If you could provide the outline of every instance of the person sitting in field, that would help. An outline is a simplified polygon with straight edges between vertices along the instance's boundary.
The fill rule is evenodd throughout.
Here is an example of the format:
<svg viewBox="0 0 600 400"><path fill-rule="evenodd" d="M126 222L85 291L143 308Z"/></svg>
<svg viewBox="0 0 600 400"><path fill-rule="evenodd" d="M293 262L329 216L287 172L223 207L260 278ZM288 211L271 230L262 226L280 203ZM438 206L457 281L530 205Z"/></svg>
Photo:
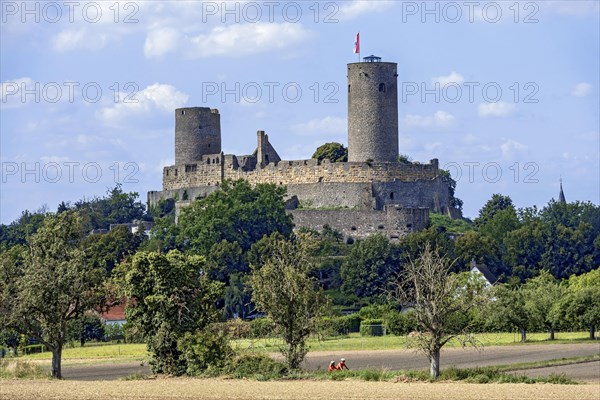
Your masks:
<svg viewBox="0 0 600 400"><path fill-rule="evenodd" d="M339 370L343 370L345 368L347 370L349 370L345 362L346 360L343 358L341 358L339 363L337 364L336 369Z"/></svg>
<svg viewBox="0 0 600 400"><path fill-rule="evenodd" d="M328 372L332 372L336 370L336 366L334 361L331 361L328 367Z"/></svg>

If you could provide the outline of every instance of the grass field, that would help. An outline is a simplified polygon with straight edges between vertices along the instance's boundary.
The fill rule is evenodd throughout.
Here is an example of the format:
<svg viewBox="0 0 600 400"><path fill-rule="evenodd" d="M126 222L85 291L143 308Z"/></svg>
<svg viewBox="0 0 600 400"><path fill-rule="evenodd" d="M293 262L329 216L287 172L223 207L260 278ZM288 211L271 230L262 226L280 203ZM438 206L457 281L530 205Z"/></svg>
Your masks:
<svg viewBox="0 0 600 400"><path fill-rule="evenodd" d="M562 400L566 399L597 400L600 389L599 385L564 385L542 384L535 385L517 384L497 384L433 383L380 382L346 381L309 381L261 382L245 380L172 378L138 381L113 381L109 382L71 381L3 381L0 393L2 398L14 400L45 399L51 400L148 399L154 400L189 399L234 399L238 400L269 399L294 400L318 399L329 400L335 398L369 400L401 400L405 399L418 400L472 400L527 399Z"/></svg>
<svg viewBox="0 0 600 400"><path fill-rule="evenodd" d="M63 360L65 364L80 362L89 362L107 360L121 360L126 361L141 360L147 356L145 344L101 344L89 343L84 347L64 348L63 353ZM346 337L328 339L320 341L315 338L309 340L310 351L333 351L406 349L406 336L362 337L358 334L352 334ZM524 344L560 343L589 342L588 332L566 332L556 334L556 340L548 342L546 333L534 333L528 334L528 342ZM269 338L267 339L245 339L232 341L232 346L236 349L250 349L257 351L277 352L279 347L283 343L278 339ZM518 344L519 335L511 333L489 333L476 336L483 346ZM45 352L20 357L24 359L37 360L51 360L51 352ZM453 347L461 346L456 342L451 342L446 346Z"/></svg>
<svg viewBox="0 0 600 400"><path fill-rule="evenodd" d="M377 337L362 337L357 333L353 333L347 336L320 340L312 337L308 342L311 351L328 351L373 350L406 349L406 336L396 336L392 335ZM534 333L528 334L528 340L524 345L531 344L552 343L556 344L563 343L573 343L578 341L589 342L589 332L565 332L555 334L556 341L548 341L548 333ZM233 347L237 349L245 349L262 350L276 352L282 343L280 339L267 338L263 339L244 339L232 341ZM519 343L520 337L517 333L485 333L476 335L477 339L482 346L513 345ZM452 341L447 344L448 347L460 347L459 341Z"/></svg>

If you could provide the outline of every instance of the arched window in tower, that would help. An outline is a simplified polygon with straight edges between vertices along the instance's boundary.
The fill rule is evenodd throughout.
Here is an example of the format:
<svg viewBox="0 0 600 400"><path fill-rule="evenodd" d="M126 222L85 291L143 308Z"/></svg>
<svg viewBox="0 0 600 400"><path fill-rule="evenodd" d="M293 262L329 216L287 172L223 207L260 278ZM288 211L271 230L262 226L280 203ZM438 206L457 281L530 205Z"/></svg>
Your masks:
<svg viewBox="0 0 600 400"><path fill-rule="evenodd" d="M386 87L385 83L380 83L379 86L379 91L382 92L386 92Z"/></svg>
<svg viewBox="0 0 600 400"><path fill-rule="evenodd" d="M351 91L351 85L348 85L348 93L352 92Z"/></svg>
<svg viewBox="0 0 600 400"><path fill-rule="evenodd" d="M390 199L393 200L394 200L394 192L390 192Z"/></svg>

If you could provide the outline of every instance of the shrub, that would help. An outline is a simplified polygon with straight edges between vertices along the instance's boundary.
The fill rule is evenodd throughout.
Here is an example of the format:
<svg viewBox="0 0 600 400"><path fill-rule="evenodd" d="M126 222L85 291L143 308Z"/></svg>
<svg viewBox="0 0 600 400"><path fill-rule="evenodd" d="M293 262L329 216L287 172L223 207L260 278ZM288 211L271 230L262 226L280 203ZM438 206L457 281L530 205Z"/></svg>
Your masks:
<svg viewBox="0 0 600 400"><path fill-rule="evenodd" d="M345 335L351 332L359 332L360 328L360 322L361 320L358 314L351 314L351 315L340 317L325 317L319 320L319 332L322 337Z"/></svg>
<svg viewBox="0 0 600 400"><path fill-rule="evenodd" d="M361 336L384 336L384 321L381 319L366 319L361 322L360 329Z"/></svg>
<svg viewBox="0 0 600 400"><path fill-rule="evenodd" d="M210 326L211 331L227 336L231 339L242 339L250 337L252 329L251 327L251 323L242 320L238 318L238 319L229 320L225 322L215 323Z"/></svg>
<svg viewBox="0 0 600 400"><path fill-rule="evenodd" d="M254 320L250 323L250 334L252 338L270 337L275 335L276 327L272 320L267 317L263 318L258 318Z"/></svg>
<svg viewBox="0 0 600 400"><path fill-rule="evenodd" d="M274 360L267 355L263 354L249 353L244 353L232 358L227 364L224 370L226 373L237 379L242 378L255 378L261 380L278 378L287 374L288 372L287 366L283 363Z"/></svg>
<svg viewBox="0 0 600 400"><path fill-rule="evenodd" d="M402 313L402 312L393 311L386 314L385 319L386 326L389 332L390 333L396 335L405 335L415 330L416 328L416 324L415 313L412 311Z"/></svg>
<svg viewBox="0 0 600 400"><path fill-rule="evenodd" d="M374 304L376 305L372 305L366 306L360 309L359 315L363 320L368 319L384 319L389 312L395 311L393 307L389 305L380 305Z"/></svg>
<svg viewBox="0 0 600 400"><path fill-rule="evenodd" d="M229 340L225 335L215 334L206 330L195 334L187 333L178 341L177 345L178 349L181 353L181 359L185 362L186 368L187 375L196 375L208 372L217 371L224 367L226 363L233 355L233 351L229 344Z"/></svg>
<svg viewBox="0 0 600 400"><path fill-rule="evenodd" d="M43 369L40 365L32 363L28 361L18 360L12 360L2 359L0 362L0 378L5 379L32 379L49 378L50 376L49 371Z"/></svg>

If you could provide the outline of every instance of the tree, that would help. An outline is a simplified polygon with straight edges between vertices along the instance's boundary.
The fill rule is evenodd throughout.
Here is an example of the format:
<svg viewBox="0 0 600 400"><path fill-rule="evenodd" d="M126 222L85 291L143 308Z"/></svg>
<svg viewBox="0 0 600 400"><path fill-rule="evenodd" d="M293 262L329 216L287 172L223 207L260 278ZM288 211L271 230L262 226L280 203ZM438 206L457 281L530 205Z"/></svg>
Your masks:
<svg viewBox="0 0 600 400"><path fill-rule="evenodd" d="M558 306L557 317L565 319L575 325L589 327L590 339L595 339L596 328L600 323L600 267L583 275L577 276L572 276L568 281L568 287L565 296L562 297Z"/></svg>
<svg viewBox="0 0 600 400"><path fill-rule="evenodd" d="M519 228L519 222L515 208L511 204L505 208L496 212L484 222L480 222L478 225L478 230L479 232L492 238L502 247L504 247L503 242L509 233Z"/></svg>
<svg viewBox="0 0 600 400"><path fill-rule="evenodd" d="M83 246L87 249L88 259L94 266L106 268L107 274L110 274L113 268L127 256L133 255L144 239L144 233L138 233L134 234L125 226L117 226L105 234L92 234L83 239Z"/></svg>
<svg viewBox="0 0 600 400"><path fill-rule="evenodd" d="M108 229L110 224L125 223L129 223L135 220L140 220L144 218L145 214L145 206L138 200L139 194L135 192L129 193L123 192L121 184L117 184L114 188L108 190L106 196L102 198L84 199L78 201L73 205L72 209L78 210L86 217L88 225L87 230L98 229ZM60 208L64 208L64 203Z"/></svg>
<svg viewBox="0 0 600 400"><path fill-rule="evenodd" d="M182 210L178 220L179 228L179 242L184 248L200 255L208 255L213 245L224 240L230 243L237 242L243 251L247 252L251 246L265 235L269 235L274 232L279 232L286 236L291 234L293 225L291 216L286 213L283 198L286 189L272 184L259 184L254 187L244 180L239 180L235 182L225 181L218 191L212 193L204 199L198 200Z"/></svg>
<svg viewBox="0 0 600 400"><path fill-rule="evenodd" d="M178 341L187 333L192 333L203 329L216 320L218 314L214 303L222 296L223 283L210 281L203 273L205 266L205 258L198 256L186 256L175 249L166 254L139 252L134 255L130 262L123 263L115 270L117 278L122 285L126 296L131 299L126 311L128 321L140 330L146 342L151 358L152 372L179 375L185 373L187 367L178 347Z"/></svg>
<svg viewBox="0 0 600 400"><path fill-rule="evenodd" d="M85 311L98 308L104 303L102 286L105 275L104 268L95 267L88 262L85 251L80 247L84 232L83 217L77 212L70 211L55 215L47 216L37 233L28 239L27 250L21 263L1 263L2 275L11 277L12 281L5 283L13 288L14 297L8 298L2 295L2 324L37 339L52 351L52 377L61 378L61 358L69 321L80 317ZM12 274L7 268L13 268ZM2 293L8 292L3 288Z"/></svg>
<svg viewBox="0 0 600 400"><path fill-rule="evenodd" d="M454 260L455 248L454 240L451 240L445 228L441 227L430 227L426 229L404 237L400 241L399 245L401 252L402 262L408 262L417 259L421 254L423 249L429 244L432 250L449 258Z"/></svg>
<svg viewBox="0 0 600 400"><path fill-rule="evenodd" d="M474 220L475 226L478 227L488 222L496 213L509 207L514 207L512 200L509 196L504 196L500 194L493 194L491 199L486 202L486 203L479 212L479 216Z"/></svg>
<svg viewBox="0 0 600 400"><path fill-rule="evenodd" d="M305 342L310 333L314 332L317 325L317 320L324 312L327 301L325 295L318 287L318 282L309 275L314 267L310 256L311 248L310 240L306 237L287 240L277 236L273 236L264 239L263 243L268 249L268 253L261 258L262 264L252 264L251 284L253 291L252 298L258 310L266 312L281 332L285 345L280 349L285 358L290 370L298 369L308 350Z"/></svg>
<svg viewBox="0 0 600 400"><path fill-rule="evenodd" d="M521 337L521 342L526 342L526 337L527 331L531 326L533 321L531 317L531 313L526 304L526 292L519 286L511 286L507 284L494 286L493 298L489 312L488 311L489 322L497 328L501 329L515 327L520 331Z"/></svg>
<svg viewBox="0 0 600 400"><path fill-rule="evenodd" d="M469 343L475 345L473 337L469 333L471 323L463 318L472 308L477 307L484 303L485 297L485 285L481 280L467 279L460 275L451 273L453 262L432 249L431 244L427 243L421 255L416 259L411 260L404 266L404 270L398 277L393 294L393 299L400 302L404 307L410 307L414 308L417 327L417 334L413 345L420 351L426 354L430 362L430 373L432 378L438 378L440 370L440 351L444 345L454 338L458 338L463 345Z"/></svg>
<svg viewBox="0 0 600 400"><path fill-rule="evenodd" d="M47 208L43 207L33 213L27 210L23 211L20 217L9 225L0 224L0 249L4 251L6 249L18 244L22 245L26 244L28 237L36 233L39 228L48 214Z"/></svg>
<svg viewBox="0 0 600 400"><path fill-rule="evenodd" d="M397 251L392 246L387 238L382 235L373 235L355 244L343 263L340 272L342 280L342 289L344 293L356 295L360 297L371 297L385 294L386 287L390 280L398 271Z"/></svg>
<svg viewBox="0 0 600 400"><path fill-rule="evenodd" d="M449 198L449 205L457 209L462 210L463 205L463 201L455 196L455 192L457 183L451 176L450 172L443 169L439 171L442 181L447 184L448 188Z"/></svg>
<svg viewBox="0 0 600 400"><path fill-rule="evenodd" d="M327 159L332 162L348 162L348 149L341 144L336 142L332 142L330 143L326 143L318 147L315 152L312 156L313 159L317 159L320 161L324 159Z"/></svg>
<svg viewBox="0 0 600 400"><path fill-rule="evenodd" d="M505 254L503 258L505 262L512 270L512 275L518 277L523 282L530 277L535 276L541 267L540 265L545 249L547 233L541 221L536 219L524 224L519 228L508 233L504 241L505 249Z"/></svg>
<svg viewBox="0 0 600 400"><path fill-rule="evenodd" d="M501 280L508 275L508 270L503 263L501 259L501 252L500 247L496 241L492 238L475 231L466 231L463 235L456 238L455 243L455 251L458 257L458 262L462 265L465 270L470 267L470 263L473 259L479 264L485 264L492 273Z"/></svg>
<svg viewBox="0 0 600 400"><path fill-rule="evenodd" d="M557 280L547 271L542 271L540 275L534 278L530 279L524 284L522 289L525 293L525 307L528 313L536 324L545 328L550 332L550 340L554 340L555 329L557 328L561 321L555 309L557 308L560 300L564 294L564 289L559 284Z"/></svg>

